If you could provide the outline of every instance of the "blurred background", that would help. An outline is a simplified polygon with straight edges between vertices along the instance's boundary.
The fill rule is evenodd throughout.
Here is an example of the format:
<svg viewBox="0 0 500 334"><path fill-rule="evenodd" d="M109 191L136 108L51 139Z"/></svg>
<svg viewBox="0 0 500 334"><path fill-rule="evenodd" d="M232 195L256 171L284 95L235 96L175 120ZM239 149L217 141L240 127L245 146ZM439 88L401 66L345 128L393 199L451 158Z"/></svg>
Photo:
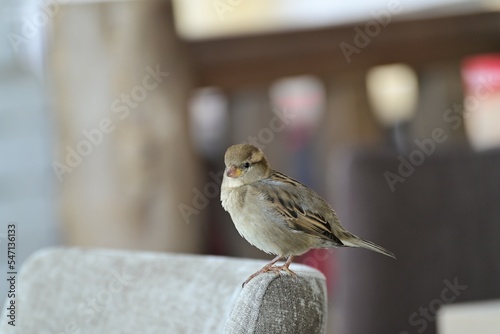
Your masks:
<svg viewBox="0 0 500 334"><path fill-rule="evenodd" d="M272 166L313 188L333 205L346 228L395 252L397 262L360 250L312 251L298 260L321 270L328 278L331 307L330 322L333 333L435 333L438 310L444 304L499 299L500 295L500 205L500 53L500 5L499 1L449 0L368 0L359 2L315 1L177 0L107 1L89 0L5 0L0 3L0 113L0 246L5 253L7 224L17 224L18 264L39 248L61 245L270 258L241 239L219 202L225 148L244 141L263 148ZM459 321L451 315L437 322L443 334ZM1 272L8 272L4 256Z"/></svg>

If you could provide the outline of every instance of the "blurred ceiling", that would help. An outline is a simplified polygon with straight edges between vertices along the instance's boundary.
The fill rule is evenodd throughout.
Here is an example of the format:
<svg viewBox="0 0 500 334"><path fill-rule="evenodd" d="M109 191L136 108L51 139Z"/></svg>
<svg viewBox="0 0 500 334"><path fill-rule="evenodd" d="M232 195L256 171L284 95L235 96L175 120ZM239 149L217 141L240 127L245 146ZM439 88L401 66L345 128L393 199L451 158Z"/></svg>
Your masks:
<svg viewBox="0 0 500 334"><path fill-rule="evenodd" d="M361 2L345 1L311 0L307 1L297 0L174 0L177 29L181 36L188 39L201 39L222 36L254 34L263 32L274 31L303 29L346 24L354 22L371 20L375 13L395 7L401 9L397 16L426 17L455 14L477 10L484 11L485 9L498 10L500 6L499 2L495 0L421 0L417 1L401 0L365 0Z"/></svg>

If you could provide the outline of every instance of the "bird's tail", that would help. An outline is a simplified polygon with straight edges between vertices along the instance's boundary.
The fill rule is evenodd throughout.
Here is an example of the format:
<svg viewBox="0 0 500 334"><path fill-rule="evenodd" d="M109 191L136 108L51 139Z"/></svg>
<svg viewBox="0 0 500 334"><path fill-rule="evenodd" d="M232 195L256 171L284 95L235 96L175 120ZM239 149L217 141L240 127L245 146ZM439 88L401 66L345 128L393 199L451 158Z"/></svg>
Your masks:
<svg viewBox="0 0 500 334"><path fill-rule="evenodd" d="M385 255L393 258L396 259L395 255L391 252L384 248L370 241L362 239L350 233L348 233L348 237L346 238L342 238L341 241L345 246L352 247L359 247L371 250Z"/></svg>

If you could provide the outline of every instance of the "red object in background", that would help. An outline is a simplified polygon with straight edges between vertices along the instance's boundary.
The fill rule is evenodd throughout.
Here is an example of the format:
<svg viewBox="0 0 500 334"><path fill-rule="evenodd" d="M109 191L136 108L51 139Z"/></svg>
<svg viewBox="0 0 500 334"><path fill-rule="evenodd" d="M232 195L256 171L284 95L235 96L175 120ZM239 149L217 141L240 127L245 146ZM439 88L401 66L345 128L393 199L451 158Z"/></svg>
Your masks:
<svg viewBox="0 0 500 334"><path fill-rule="evenodd" d="M465 58L462 63L462 68L461 70L466 95L482 95L478 90L483 88L490 92L500 93L500 53L496 54L486 54Z"/></svg>
<svg viewBox="0 0 500 334"><path fill-rule="evenodd" d="M462 74L465 92L462 117L469 142L474 149L478 151L496 149L500 149L500 54L484 54L471 57L465 59L462 64ZM460 120L455 120L459 124Z"/></svg>

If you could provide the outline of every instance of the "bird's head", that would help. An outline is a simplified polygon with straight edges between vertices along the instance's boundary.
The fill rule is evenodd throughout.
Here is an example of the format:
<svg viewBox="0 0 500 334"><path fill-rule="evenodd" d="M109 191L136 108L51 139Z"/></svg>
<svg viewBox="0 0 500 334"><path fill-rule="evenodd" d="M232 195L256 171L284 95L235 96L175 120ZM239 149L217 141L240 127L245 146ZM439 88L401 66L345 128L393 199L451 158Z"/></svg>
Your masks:
<svg viewBox="0 0 500 334"><path fill-rule="evenodd" d="M271 172L271 170L262 150L252 145L246 144L237 144L228 148L225 154L225 166L224 177L230 178L234 180L234 183L240 183L241 185L253 183L269 176Z"/></svg>

